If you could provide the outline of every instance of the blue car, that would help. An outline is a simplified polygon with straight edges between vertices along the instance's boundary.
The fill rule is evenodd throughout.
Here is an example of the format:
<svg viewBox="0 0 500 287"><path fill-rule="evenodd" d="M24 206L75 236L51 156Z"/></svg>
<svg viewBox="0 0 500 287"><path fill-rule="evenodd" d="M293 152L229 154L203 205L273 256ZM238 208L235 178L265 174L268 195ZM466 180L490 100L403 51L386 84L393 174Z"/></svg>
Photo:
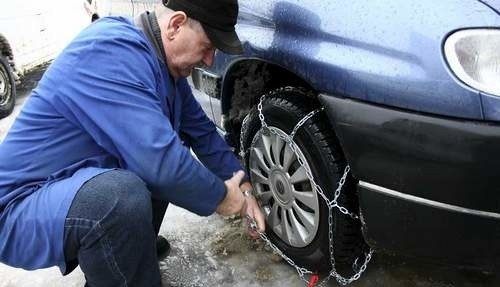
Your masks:
<svg viewBox="0 0 500 287"><path fill-rule="evenodd" d="M337 264L350 265L371 248L379 252L424 258L433 261L492 270L500 258L500 95L500 0L384 1L363 0L355 1L333 0L255 1L241 0L237 31L244 45L245 54L236 56L217 53L213 67L196 69L192 75L194 86L209 96L211 109L207 111L231 145L241 154L254 187L254 194L266 216L267 237L298 265L317 270L329 269L333 258ZM344 173L346 177L337 199L335 194ZM289 136L301 119L306 119L293 136ZM329 205L333 213L329 225Z"/></svg>

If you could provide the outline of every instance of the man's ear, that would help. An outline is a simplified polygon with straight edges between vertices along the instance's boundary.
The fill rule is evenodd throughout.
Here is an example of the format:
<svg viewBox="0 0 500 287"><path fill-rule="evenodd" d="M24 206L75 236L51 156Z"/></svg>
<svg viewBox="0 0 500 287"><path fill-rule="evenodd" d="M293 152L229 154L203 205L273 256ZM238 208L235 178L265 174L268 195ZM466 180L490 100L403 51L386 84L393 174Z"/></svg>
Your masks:
<svg viewBox="0 0 500 287"><path fill-rule="evenodd" d="M187 16L183 11L177 11L173 13L172 14L168 23L167 33L167 37L169 40L173 40L180 29L183 25L187 24L188 17Z"/></svg>

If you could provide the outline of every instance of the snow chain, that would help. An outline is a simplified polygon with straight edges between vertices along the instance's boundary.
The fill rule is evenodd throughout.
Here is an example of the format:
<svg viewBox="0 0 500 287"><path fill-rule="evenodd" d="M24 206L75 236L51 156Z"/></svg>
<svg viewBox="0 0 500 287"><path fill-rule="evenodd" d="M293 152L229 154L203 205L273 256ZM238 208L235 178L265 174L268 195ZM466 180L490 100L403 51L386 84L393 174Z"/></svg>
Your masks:
<svg viewBox="0 0 500 287"><path fill-rule="evenodd" d="M333 235L333 209L336 208L342 213L356 220L359 220L359 215L338 204L337 202L350 170L349 164L347 165L336 189L333 200L329 200L322 188L315 181L311 171L305 163L306 161L303 155L297 152L296 145L293 141L294 136L298 130L305 122L318 113L323 109L314 110L309 113L296 124L289 136L282 135L269 128L265 120L262 110L262 105L265 95L261 97L257 107L261 124L261 128L270 132L277 136L288 144L289 148L295 153L300 164L306 171L307 176L313 185L315 190L325 201L329 210L328 222L329 224L329 248L331 269L327 277L320 281L316 286L325 286L328 281L333 277L340 284L344 286L349 284L359 279L362 273L366 270L367 266L373 255L373 249L370 248L369 252L364 254L364 261L362 265L358 266L358 257L354 262L352 267L355 274L348 278L344 277L337 272L335 265ZM305 268L299 266L271 242L265 234L257 231L261 239L288 263L296 269L301 280L308 284L310 283L305 276L315 276L315 273ZM240 137L240 155L243 160L246 154L244 147L243 136ZM242 135L246 132L249 115L243 119L241 134ZM255 230L258 228L253 218L247 217L250 223L250 227Z"/></svg>

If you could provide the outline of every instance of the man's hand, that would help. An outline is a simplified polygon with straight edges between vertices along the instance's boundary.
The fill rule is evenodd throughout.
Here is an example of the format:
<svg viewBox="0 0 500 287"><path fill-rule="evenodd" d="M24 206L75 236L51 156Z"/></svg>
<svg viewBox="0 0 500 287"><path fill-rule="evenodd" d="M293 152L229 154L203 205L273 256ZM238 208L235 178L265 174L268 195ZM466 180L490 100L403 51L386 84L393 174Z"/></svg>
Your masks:
<svg viewBox="0 0 500 287"><path fill-rule="evenodd" d="M254 196L245 197L243 194L243 190L252 190L251 184L247 182L243 183L240 189L240 183L244 176L244 172L240 170L230 179L224 182L227 190L226 198L218 205L216 211L217 213L224 216L230 216L238 213L244 217L248 216L256 221L258 231L249 228L250 235L254 238L258 237L257 231L262 232L265 232L265 219L258 205Z"/></svg>
<svg viewBox="0 0 500 287"><path fill-rule="evenodd" d="M245 199L242 192L239 187L239 185L244 176L244 172L240 170L230 179L224 182L226 187L227 192L226 196L222 202L218 206L216 210L217 213L224 216L228 216L236 214L241 212L243 208L245 203Z"/></svg>
<svg viewBox="0 0 500 287"><path fill-rule="evenodd" d="M253 229L249 227L249 233L251 237L255 238L259 237L257 232L258 231L262 233L265 231L265 221L264 216L261 211L258 205L254 196L250 195L251 196L245 197L245 203L244 208L240 214L244 217L248 216L254 220L257 225L257 231ZM245 191L246 190L251 191L252 187L250 183L246 182L240 186L241 191ZM250 222L247 223L250 224Z"/></svg>

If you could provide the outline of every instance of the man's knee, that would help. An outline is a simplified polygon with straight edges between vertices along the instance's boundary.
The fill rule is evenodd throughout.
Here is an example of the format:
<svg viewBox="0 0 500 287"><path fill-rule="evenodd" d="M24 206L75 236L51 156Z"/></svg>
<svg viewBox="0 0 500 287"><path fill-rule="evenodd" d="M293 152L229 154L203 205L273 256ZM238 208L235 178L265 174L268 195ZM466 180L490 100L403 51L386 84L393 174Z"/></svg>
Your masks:
<svg viewBox="0 0 500 287"><path fill-rule="evenodd" d="M114 212L114 216L119 217L125 225L140 224L147 224L151 223L152 218L151 195L142 179L132 172L124 170L114 170L109 172L108 176L104 178L108 183L109 191L115 193L117 200Z"/></svg>
<svg viewBox="0 0 500 287"><path fill-rule="evenodd" d="M148 194L150 193L147 190L146 185L142 179L134 173L130 171L121 169L116 169L100 174L90 181L92 181L102 189L113 192L117 194L129 193L131 191L144 192Z"/></svg>
<svg viewBox="0 0 500 287"><path fill-rule="evenodd" d="M101 174L93 178L83 185L77 194L68 215L69 218L85 218L100 221L109 215L121 220L125 223L132 224L135 217L141 217L138 219L151 222L151 196L144 182L136 175L130 171L122 170L112 170Z"/></svg>

